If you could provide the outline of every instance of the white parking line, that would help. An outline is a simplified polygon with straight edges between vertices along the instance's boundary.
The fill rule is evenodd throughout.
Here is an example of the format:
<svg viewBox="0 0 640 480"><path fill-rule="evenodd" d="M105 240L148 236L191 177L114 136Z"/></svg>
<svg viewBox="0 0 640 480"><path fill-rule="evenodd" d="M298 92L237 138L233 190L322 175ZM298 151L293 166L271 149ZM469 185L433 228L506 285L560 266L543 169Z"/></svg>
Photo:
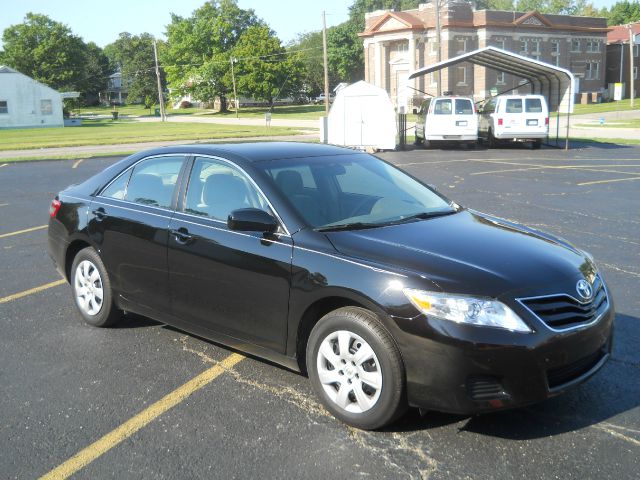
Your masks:
<svg viewBox="0 0 640 480"><path fill-rule="evenodd" d="M72 165L72 169L75 169L86 159L82 158L84 159L80 159L73 163L75 164Z"/></svg>

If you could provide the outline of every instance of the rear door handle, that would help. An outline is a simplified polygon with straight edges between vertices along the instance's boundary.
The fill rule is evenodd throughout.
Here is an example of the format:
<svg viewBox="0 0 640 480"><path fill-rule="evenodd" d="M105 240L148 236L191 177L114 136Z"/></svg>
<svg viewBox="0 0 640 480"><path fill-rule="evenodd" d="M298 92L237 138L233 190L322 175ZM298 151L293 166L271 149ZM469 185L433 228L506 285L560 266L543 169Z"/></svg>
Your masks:
<svg viewBox="0 0 640 480"><path fill-rule="evenodd" d="M193 239L193 235L189 234L188 230L186 228L182 227L176 230L174 229L170 230L170 233L175 236L175 238L178 243L185 244L192 240Z"/></svg>
<svg viewBox="0 0 640 480"><path fill-rule="evenodd" d="M95 217L97 221L101 221L108 216L105 211L103 207L99 207L99 208L92 211L92 213Z"/></svg>

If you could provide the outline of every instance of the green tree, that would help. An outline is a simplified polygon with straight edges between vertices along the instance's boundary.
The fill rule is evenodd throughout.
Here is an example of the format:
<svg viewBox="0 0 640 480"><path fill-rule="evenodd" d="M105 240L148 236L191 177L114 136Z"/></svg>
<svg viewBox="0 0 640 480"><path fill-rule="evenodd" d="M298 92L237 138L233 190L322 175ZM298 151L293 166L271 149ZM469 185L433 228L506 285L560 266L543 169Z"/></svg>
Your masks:
<svg viewBox="0 0 640 480"><path fill-rule="evenodd" d="M266 101L272 106L275 99L285 97L299 89L300 72L301 68L299 59L294 55L289 55L273 31L265 25L255 25L250 27L242 34L232 52L232 59L237 59L235 71L237 90L239 94Z"/></svg>
<svg viewBox="0 0 640 480"><path fill-rule="evenodd" d="M304 93L308 98L320 94L324 89L324 75L323 58L322 35L321 31L315 31L307 33L300 34L296 40L288 46L288 51L295 55L301 70L300 73L300 91Z"/></svg>
<svg viewBox="0 0 640 480"><path fill-rule="evenodd" d="M84 63L86 58L85 51L85 46L81 38L73 34L67 26L44 15L32 13L27 13L23 23L11 26L4 30L2 38L3 45L2 61L9 66L57 90L75 90L80 86L85 75Z"/></svg>
<svg viewBox="0 0 640 480"><path fill-rule="evenodd" d="M364 79L364 64L363 41L357 34L362 31L356 22L348 21L329 29L327 33L327 44L329 71L341 81L352 82Z"/></svg>
<svg viewBox="0 0 640 480"><path fill-rule="evenodd" d="M608 25L619 25L636 22L640 21L640 1L637 0L633 1L623 0L625 1L620 1L612 5L610 9L604 8L600 13L607 18Z"/></svg>
<svg viewBox="0 0 640 480"><path fill-rule="evenodd" d="M98 100L99 94L106 88L108 76L111 73L109 61L103 50L93 42L89 42L85 47L84 56L84 75L80 82L81 99L85 104L94 103Z"/></svg>
<svg viewBox="0 0 640 480"><path fill-rule="evenodd" d="M166 66L167 78L173 92L179 96L189 93L200 101L211 102L220 97L221 110L227 111L227 99L232 89L230 71L230 58L232 50L249 27L264 24L256 16L254 11L239 8L235 0L213 0L194 11L190 17L186 18L173 14L171 22L167 27L167 43L161 52L161 58Z"/></svg>
<svg viewBox="0 0 640 480"><path fill-rule="evenodd" d="M158 98L153 45L154 37L147 32L140 35L134 35L123 31L115 42L106 46L105 51L113 69L121 71L123 83L126 87L128 92L127 103L149 103L149 98ZM161 81L164 89L165 80L163 72L161 70Z"/></svg>

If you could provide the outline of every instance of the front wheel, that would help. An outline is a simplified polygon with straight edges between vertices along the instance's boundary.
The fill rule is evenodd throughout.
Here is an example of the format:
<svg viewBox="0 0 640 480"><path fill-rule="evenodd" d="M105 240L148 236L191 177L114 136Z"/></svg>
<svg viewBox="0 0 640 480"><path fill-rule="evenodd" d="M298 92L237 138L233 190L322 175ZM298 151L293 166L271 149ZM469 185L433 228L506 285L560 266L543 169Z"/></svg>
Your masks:
<svg viewBox="0 0 640 480"><path fill-rule="evenodd" d="M404 368L399 351L391 336L372 312L361 308L345 307L326 314L314 327L309 338L306 357L309 376L314 389L324 405L335 417L350 425L367 430L379 428L392 422L406 409Z"/></svg>
<svg viewBox="0 0 640 480"><path fill-rule="evenodd" d="M110 281L104 265L96 251L90 246L77 253L72 265L70 279L77 308L86 323L99 327L110 326L120 319L122 312L114 306Z"/></svg>

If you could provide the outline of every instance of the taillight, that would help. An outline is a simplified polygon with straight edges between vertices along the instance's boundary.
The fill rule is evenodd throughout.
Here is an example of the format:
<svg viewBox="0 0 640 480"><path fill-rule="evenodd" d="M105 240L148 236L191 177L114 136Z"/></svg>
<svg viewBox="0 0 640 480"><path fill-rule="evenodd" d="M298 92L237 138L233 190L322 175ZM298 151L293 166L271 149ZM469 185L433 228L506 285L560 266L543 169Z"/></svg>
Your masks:
<svg viewBox="0 0 640 480"><path fill-rule="evenodd" d="M50 208L50 216L51 218L55 218L59 211L62 204L58 199L53 199Z"/></svg>
<svg viewBox="0 0 640 480"><path fill-rule="evenodd" d="M548 126L549 124L549 117L545 117L545 126Z"/></svg>
<svg viewBox="0 0 640 480"><path fill-rule="evenodd" d="M504 119L500 118L498 120L498 126L503 126L503 120Z"/></svg>

